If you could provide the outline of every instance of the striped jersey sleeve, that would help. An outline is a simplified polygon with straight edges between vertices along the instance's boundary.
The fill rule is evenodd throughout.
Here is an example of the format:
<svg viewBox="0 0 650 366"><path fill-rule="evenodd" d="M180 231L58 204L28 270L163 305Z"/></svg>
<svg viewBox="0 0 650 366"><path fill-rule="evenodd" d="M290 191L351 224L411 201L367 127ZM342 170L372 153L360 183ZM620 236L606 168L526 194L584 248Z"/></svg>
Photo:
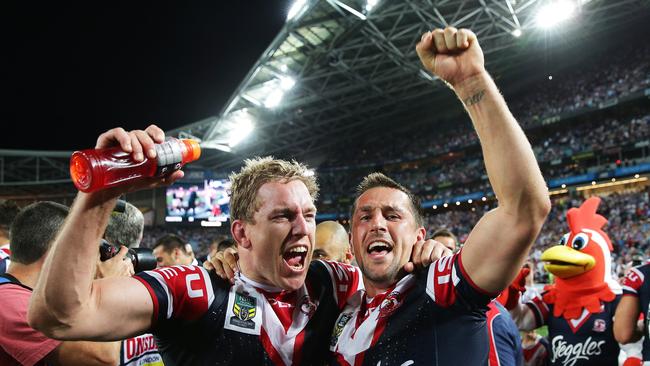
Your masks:
<svg viewBox="0 0 650 366"><path fill-rule="evenodd" d="M623 294L626 295L639 296L639 291L644 284L645 276L650 269L650 265L646 264L646 265L637 266L630 269L623 282Z"/></svg>
<svg viewBox="0 0 650 366"><path fill-rule="evenodd" d="M336 302L340 308L344 307L349 297L350 297L359 290L363 288L360 271L357 267L338 262L326 260L317 260L316 263L325 267L330 277Z"/></svg>
<svg viewBox="0 0 650 366"><path fill-rule="evenodd" d="M477 306L486 306L496 295L483 290L474 283L465 271L462 262L462 251L451 256L443 257L430 264L427 275L426 294L438 305L444 307L449 307L456 304L460 300L464 306L474 307Z"/></svg>
<svg viewBox="0 0 650 366"><path fill-rule="evenodd" d="M171 266L143 272L133 276L147 288L154 304L153 324L157 324L171 319L188 320L195 320L202 316L208 309L214 300L213 288L208 272L203 268L196 266Z"/></svg>

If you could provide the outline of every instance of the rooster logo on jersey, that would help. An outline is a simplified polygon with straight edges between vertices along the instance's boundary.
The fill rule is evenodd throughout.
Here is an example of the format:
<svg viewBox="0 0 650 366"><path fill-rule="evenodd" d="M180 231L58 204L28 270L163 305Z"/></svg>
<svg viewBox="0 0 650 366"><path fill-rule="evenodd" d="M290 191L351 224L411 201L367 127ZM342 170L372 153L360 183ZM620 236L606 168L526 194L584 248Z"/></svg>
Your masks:
<svg viewBox="0 0 650 366"><path fill-rule="evenodd" d="M611 276L611 257L610 253L613 248L608 236L601 228L607 223L607 219L596 212L601 200L597 197L591 197L578 208L571 208L566 215L570 232L563 236L559 245L550 248L543 253L541 258L545 263L545 269L556 276L555 284L549 287L543 298L546 303L554 304L553 315L557 317L563 317L567 320L579 318L585 310L589 313L594 314L602 312L602 302L609 302L614 300L616 296L614 291L620 288Z"/></svg>

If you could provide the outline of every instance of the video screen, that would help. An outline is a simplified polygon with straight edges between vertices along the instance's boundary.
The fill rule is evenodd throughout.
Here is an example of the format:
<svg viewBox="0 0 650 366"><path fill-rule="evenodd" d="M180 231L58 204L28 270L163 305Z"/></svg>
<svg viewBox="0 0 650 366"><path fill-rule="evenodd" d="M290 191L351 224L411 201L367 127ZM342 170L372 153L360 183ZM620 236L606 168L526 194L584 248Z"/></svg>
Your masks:
<svg viewBox="0 0 650 366"><path fill-rule="evenodd" d="M206 180L201 184L180 184L169 187L166 192L166 222L191 223L199 223L203 226L220 226L229 219L230 182L227 178L220 180Z"/></svg>

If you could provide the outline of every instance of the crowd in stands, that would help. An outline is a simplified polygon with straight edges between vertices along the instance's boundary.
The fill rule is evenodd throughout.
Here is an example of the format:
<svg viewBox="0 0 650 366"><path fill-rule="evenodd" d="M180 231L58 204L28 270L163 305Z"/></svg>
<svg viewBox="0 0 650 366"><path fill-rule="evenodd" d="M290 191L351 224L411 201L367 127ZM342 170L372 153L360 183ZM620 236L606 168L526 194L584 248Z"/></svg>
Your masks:
<svg viewBox="0 0 650 366"><path fill-rule="evenodd" d="M650 87L650 65L647 61L650 57L650 46L645 45L641 48L634 44L623 48L618 53L609 55L583 69L572 68L570 73L553 82L541 83L523 95L508 99L509 105L519 123L526 127L537 125L544 118L568 112L574 112L583 108L596 107L601 103L626 96ZM458 121L441 133L439 129L429 132L420 130L416 132L418 139L413 138L414 131L397 132L391 138L391 144L383 144L381 149L373 148L376 142L371 142L366 145L348 146L338 150L345 153L330 157L322 166L326 168L333 168L363 166L367 167L378 166L397 162L410 161L445 154L451 151L458 151L479 142L469 123Z"/></svg>
<svg viewBox="0 0 650 366"><path fill-rule="evenodd" d="M612 193L606 196L601 195L602 201L598 212L609 220L603 231L608 233L614 247L612 256L615 263L613 269L620 278L624 273L625 265L631 261L634 255L640 255L646 258L650 258L650 189L646 188L638 191ZM577 207L586 199L578 196L563 196L552 200L552 210L542 230L535 243L530 255L535 267L535 277L538 282L547 282L547 278L540 257L544 250L558 243L562 236L568 232L566 217L567 210L572 207ZM483 214L493 207L489 204L482 204L466 210L448 210L441 213L434 211L429 214L426 222L429 234L440 228L446 228L453 232L461 243L465 241L470 231Z"/></svg>
<svg viewBox="0 0 650 366"><path fill-rule="evenodd" d="M346 212L347 200L339 201L341 197L351 196L355 184L366 174L374 170L381 170L406 186L425 200L438 199L446 199L460 195L490 190L480 153L476 153L470 156L457 158L449 156L444 160L436 159L422 160L401 166L375 166L345 171L331 170L322 170L319 176L322 189L321 212ZM633 117L587 121L568 129L554 130L538 138L533 147L542 168L542 172L546 179L551 179L571 175L579 175L590 169L599 168L593 164L579 164L570 159L565 165L559 159L571 158L574 154L617 147L625 147L643 141L647 141L650 136L650 116L647 112ZM618 163L625 165L629 163L624 159Z"/></svg>

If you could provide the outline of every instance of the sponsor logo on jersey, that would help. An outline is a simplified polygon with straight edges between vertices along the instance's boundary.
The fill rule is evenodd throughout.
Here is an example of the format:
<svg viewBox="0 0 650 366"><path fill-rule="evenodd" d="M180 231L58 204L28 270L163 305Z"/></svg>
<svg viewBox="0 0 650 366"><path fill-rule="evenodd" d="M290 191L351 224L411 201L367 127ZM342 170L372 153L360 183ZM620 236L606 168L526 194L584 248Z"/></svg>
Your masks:
<svg viewBox="0 0 650 366"><path fill-rule="evenodd" d="M552 363L559 362L564 366L572 366L581 360L590 360L593 355L594 361L601 353L605 342L604 340L598 341L592 340L592 337L588 337L585 341L572 344L564 340L564 336L557 336L552 339Z"/></svg>
<svg viewBox="0 0 650 366"><path fill-rule="evenodd" d="M256 316L256 298L237 292L235 296L235 299L232 310L234 315L230 319L230 323L236 326L249 329L255 329L255 323L252 319Z"/></svg>
<svg viewBox="0 0 650 366"><path fill-rule="evenodd" d="M141 366L162 365L162 360L160 355L153 335L148 334L147 334L124 340L123 345L123 356L122 365L135 366Z"/></svg>
<svg viewBox="0 0 650 366"><path fill-rule="evenodd" d="M605 320L601 319L595 319L593 329L593 331L598 332L604 332L606 329L606 324Z"/></svg>
<svg viewBox="0 0 650 366"><path fill-rule="evenodd" d="M330 347L335 347L342 332L345 326L352 317L352 313L342 313L339 317L335 325L332 335L330 345Z"/></svg>

